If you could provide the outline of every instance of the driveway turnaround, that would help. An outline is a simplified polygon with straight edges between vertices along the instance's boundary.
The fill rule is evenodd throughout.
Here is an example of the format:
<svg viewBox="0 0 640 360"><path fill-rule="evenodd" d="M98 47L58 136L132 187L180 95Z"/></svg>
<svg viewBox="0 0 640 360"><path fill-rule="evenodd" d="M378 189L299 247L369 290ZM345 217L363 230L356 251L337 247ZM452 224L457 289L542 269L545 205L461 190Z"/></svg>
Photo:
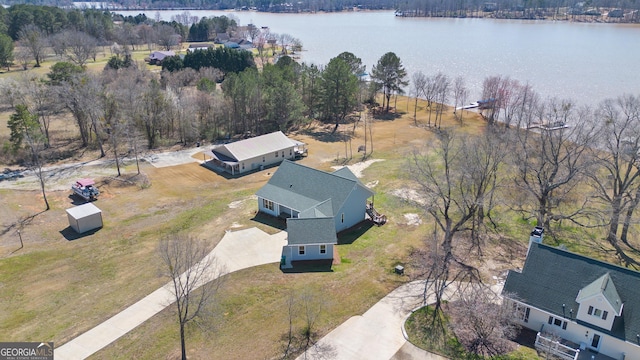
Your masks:
<svg viewBox="0 0 640 360"><path fill-rule="evenodd" d="M370 360L409 359L437 360L446 359L414 347L406 340L403 330L404 322L411 312L422 303L423 283L416 281L401 286L390 293L362 315L352 317L325 336L310 350L298 357L298 360L311 359L322 359L357 360L366 359ZM450 291L446 292L445 296L454 291L452 283ZM434 299L428 299L429 304Z"/></svg>
<svg viewBox="0 0 640 360"><path fill-rule="evenodd" d="M99 325L54 350L56 360L84 359L95 353L135 328L174 302L175 298L171 292L172 283L167 284ZM251 228L234 232L228 231L218 245L207 257L214 257L217 269L211 269L219 275L232 272L251 267L280 261L283 246L286 245L286 232L283 231L270 235L256 228Z"/></svg>

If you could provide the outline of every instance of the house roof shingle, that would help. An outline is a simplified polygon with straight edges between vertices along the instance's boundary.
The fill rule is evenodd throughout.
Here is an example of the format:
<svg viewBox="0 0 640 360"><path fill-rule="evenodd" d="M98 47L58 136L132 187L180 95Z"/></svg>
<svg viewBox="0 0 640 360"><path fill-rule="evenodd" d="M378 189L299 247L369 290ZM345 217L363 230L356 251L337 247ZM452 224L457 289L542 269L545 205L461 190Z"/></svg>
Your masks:
<svg viewBox="0 0 640 360"><path fill-rule="evenodd" d="M330 217L325 217L321 218L287 218L288 245L329 244L337 244L337 239L335 231L334 219Z"/></svg>
<svg viewBox="0 0 640 360"><path fill-rule="evenodd" d="M226 144L215 147L212 151L218 158L224 161L235 161L240 162L270 153L274 153L283 149L296 146L299 142L290 139L280 131L267 134Z"/></svg>
<svg viewBox="0 0 640 360"><path fill-rule="evenodd" d="M606 299L614 299L615 295L611 290L615 290L623 306L622 316L615 318L611 331L596 327L590 324L577 320L580 324L629 342L636 343L637 339L636 335L640 333L640 272L635 271L580 255L568 251L542 244L532 242L522 272L510 271L504 285L503 294L515 294L516 298L524 303L560 317L570 318L570 312L575 315L578 309L577 296L581 289L587 290L599 284ZM607 275L610 279L612 287L604 283ZM563 303L565 307L563 314Z"/></svg>
<svg viewBox="0 0 640 360"><path fill-rule="evenodd" d="M301 212L316 206L331 198L332 214L327 214L327 209L319 210L326 216L335 216L355 187L360 187L372 195L372 191L365 187L348 169L339 170L339 174L325 172L284 160L267 184L256 193L259 197L266 198ZM346 172L351 173L350 177Z"/></svg>

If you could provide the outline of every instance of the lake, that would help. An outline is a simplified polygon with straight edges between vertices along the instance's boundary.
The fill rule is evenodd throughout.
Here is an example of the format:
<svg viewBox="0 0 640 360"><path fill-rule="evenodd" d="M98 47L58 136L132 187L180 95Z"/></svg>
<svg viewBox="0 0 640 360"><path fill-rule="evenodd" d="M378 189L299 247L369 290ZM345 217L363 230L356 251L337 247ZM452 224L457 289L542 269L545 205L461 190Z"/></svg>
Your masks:
<svg viewBox="0 0 640 360"><path fill-rule="evenodd" d="M349 51L361 58L369 71L384 53L391 51L398 55L409 74L420 71L430 76L440 71L452 78L463 76L471 93L471 100L476 100L480 95L483 81L487 76L504 75L532 85L536 91L544 96L574 99L578 104L591 104L627 93L640 95L640 26L635 25L508 20L436 18L397 18L392 11L326 13L318 14L279 14L248 11L211 11L191 10L191 16L208 17L225 15L235 17L241 25L252 23L259 27L268 26L273 33L287 33L301 40L304 49L301 54L301 61L323 65L343 51ZM166 20L183 11L146 11L148 17ZM115 11L125 15L136 15L142 11Z"/></svg>

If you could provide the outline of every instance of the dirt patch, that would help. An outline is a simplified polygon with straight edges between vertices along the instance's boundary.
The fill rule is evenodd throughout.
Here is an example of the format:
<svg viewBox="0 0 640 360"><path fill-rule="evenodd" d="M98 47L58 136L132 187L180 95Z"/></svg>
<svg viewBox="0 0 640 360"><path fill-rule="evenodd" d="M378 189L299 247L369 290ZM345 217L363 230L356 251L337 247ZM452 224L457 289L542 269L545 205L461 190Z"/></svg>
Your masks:
<svg viewBox="0 0 640 360"><path fill-rule="evenodd" d="M352 172L359 178L362 178L363 176L362 172L372 164L376 162L383 161L385 160L383 159L371 159L365 161L356 163L351 165L341 166L332 166L332 168L338 170L342 168L346 167Z"/></svg>
<svg viewBox="0 0 640 360"><path fill-rule="evenodd" d="M404 217L406 221L407 225L413 226L417 226L421 224L422 224L422 220L418 214L412 213L407 213L409 214L404 214Z"/></svg>
<svg viewBox="0 0 640 360"><path fill-rule="evenodd" d="M413 202L419 205L423 206L426 204L427 200L424 195L421 194L416 191L417 190L405 188L397 189L391 191L390 193L395 196L407 201Z"/></svg>

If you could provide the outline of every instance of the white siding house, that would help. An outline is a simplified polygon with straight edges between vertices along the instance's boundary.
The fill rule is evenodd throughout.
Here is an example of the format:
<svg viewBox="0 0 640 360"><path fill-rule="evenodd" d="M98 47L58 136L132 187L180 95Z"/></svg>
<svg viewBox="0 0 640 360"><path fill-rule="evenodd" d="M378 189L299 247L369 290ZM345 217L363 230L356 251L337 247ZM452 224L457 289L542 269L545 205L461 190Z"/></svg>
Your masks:
<svg viewBox="0 0 640 360"><path fill-rule="evenodd" d="M205 153L213 158L206 163L207 166L227 172L233 175L241 174L255 170L259 170L271 166L278 164L287 159L292 160L296 158L296 152L303 148L305 144L288 138L280 131L271 133L226 144L217 146Z"/></svg>
<svg viewBox="0 0 640 360"><path fill-rule="evenodd" d="M640 359L640 272L617 266L539 243L531 241L525 264L521 272L510 270L502 292L514 305L518 310L518 322L523 326L538 332L536 345L544 344L545 347L558 340L558 355L565 359L577 359L581 352L596 352L617 359Z"/></svg>
<svg viewBox="0 0 640 360"><path fill-rule="evenodd" d="M373 196L373 192L360 182L347 167L332 173L328 173L285 160L264 186L257 191L259 211L270 215L287 218L288 245L283 248L283 267L291 267L291 261L304 260L320 260L333 258L333 247L337 242L336 234L354 226L366 219L367 200Z"/></svg>

